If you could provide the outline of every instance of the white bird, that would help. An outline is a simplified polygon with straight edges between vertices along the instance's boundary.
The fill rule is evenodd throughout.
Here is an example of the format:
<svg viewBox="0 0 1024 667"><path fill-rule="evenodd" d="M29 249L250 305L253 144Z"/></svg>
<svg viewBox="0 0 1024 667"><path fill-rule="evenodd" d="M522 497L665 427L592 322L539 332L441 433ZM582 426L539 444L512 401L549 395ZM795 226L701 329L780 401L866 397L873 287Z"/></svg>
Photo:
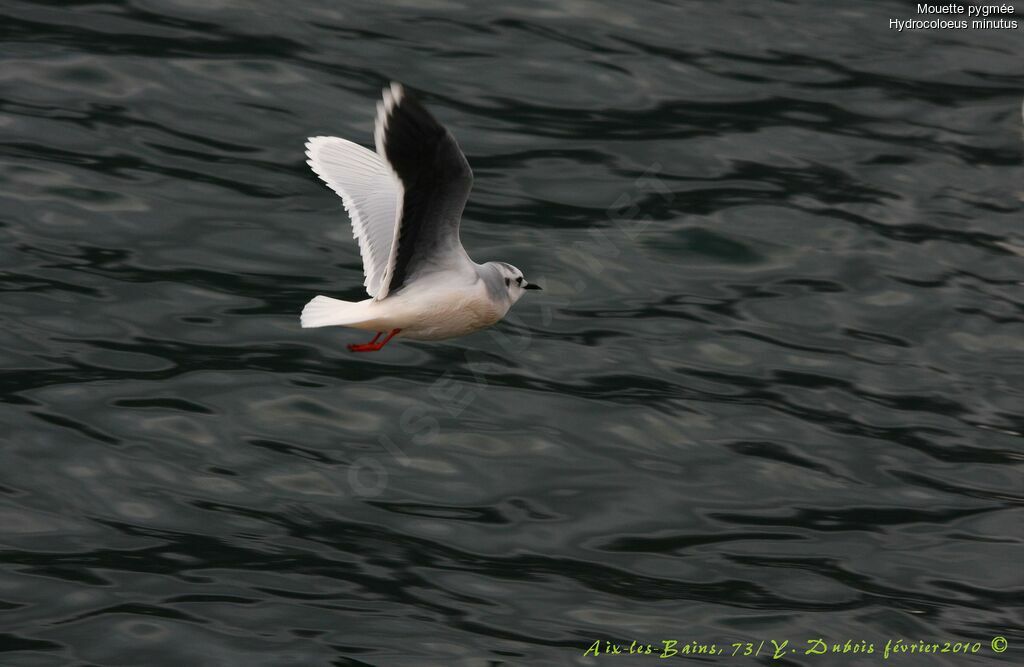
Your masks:
<svg viewBox="0 0 1024 667"><path fill-rule="evenodd" d="M392 83L378 103L374 134L376 153L342 138L321 136L309 138L306 144L307 163L318 176L341 197L359 245L369 299L354 303L319 295L306 304L301 315L301 327L341 326L377 332L369 343L348 345L352 352L378 351L396 335L418 340L437 340L463 335L489 326L501 320L526 291L541 287L527 282L520 270L504 262L474 263L459 240L459 224L472 184L472 170L452 134L398 84Z"/></svg>

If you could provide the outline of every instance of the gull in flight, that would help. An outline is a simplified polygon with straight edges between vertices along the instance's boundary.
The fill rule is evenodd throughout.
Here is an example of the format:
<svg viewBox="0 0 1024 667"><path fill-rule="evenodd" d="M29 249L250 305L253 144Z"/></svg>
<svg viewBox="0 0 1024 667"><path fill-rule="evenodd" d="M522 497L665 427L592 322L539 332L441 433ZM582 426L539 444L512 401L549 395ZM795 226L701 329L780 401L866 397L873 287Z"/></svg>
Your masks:
<svg viewBox="0 0 1024 667"><path fill-rule="evenodd" d="M301 327L341 326L376 332L371 342L347 346L353 352L378 351L395 336L419 340L440 340L473 332L499 322L526 291L541 288L526 281L520 270L504 262L473 263L459 240L459 224L472 184L472 170L452 134L397 83L392 83L378 103L374 135L376 152L344 139L324 136L312 137L306 143L307 162L315 173L341 197L360 250L369 299L353 303L319 295L306 304L301 315Z"/></svg>

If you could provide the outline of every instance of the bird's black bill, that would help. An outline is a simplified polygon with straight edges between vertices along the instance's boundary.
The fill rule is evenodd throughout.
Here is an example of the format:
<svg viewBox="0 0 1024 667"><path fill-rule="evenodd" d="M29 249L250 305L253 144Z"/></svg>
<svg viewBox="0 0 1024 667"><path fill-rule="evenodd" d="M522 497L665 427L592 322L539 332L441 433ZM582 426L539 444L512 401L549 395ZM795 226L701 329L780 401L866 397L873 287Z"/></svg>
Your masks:
<svg viewBox="0 0 1024 667"><path fill-rule="evenodd" d="M530 283L527 283L523 288L523 289L530 290L541 290L542 288L538 285Z"/></svg>

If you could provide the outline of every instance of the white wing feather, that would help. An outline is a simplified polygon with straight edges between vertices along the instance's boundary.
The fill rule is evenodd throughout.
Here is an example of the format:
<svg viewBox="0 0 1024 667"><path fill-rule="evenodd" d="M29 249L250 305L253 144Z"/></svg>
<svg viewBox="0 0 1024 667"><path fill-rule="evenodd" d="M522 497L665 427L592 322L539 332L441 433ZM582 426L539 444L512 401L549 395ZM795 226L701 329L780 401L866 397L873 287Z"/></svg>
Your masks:
<svg viewBox="0 0 1024 667"><path fill-rule="evenodd" d="M339 137L311 137L306 144L307 163L326 184L342 198L344 206L351 219L354 238L358 240L365 276L364 284L369 295L379 301L387 296L395 255L397 237L404 193L403 186L391 167L379 154Z"/></svg>

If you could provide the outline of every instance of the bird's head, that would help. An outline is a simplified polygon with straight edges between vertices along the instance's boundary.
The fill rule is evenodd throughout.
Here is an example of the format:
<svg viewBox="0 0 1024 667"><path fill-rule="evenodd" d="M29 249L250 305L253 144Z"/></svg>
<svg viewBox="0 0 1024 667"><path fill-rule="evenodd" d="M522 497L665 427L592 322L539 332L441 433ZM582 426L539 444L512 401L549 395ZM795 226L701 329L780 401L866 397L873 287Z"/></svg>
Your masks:
<svg viewBox="0 0 1024 667"><path fill-rule="evenodd" d="M504 287L507 291L512 304L516 302L522 297L526 290L540 290L541 286L528 282L525 278L522 272L518 268L503 262L495 262Z"/></svg>

